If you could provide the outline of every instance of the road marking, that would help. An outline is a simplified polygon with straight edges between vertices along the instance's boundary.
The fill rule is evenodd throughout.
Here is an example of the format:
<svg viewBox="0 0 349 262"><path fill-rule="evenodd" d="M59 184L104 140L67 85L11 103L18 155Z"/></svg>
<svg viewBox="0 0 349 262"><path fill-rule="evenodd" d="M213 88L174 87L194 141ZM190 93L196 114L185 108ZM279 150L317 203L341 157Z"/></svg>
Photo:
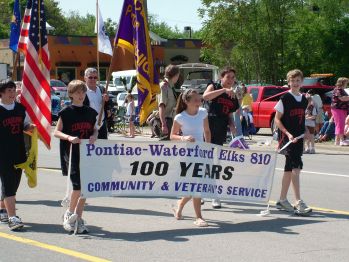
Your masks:
<svg viewBox="0 0 349 262"><path fill-rule="evenodd" d="M349 211L338 210L325 208L310 206L312 209L318 211L326 213L333 213L343 215L348 215L349 217ZM274 205L276 205L276 201L269 200L269 204Z"/></svg>
<svg viewBox="0 0 349 262"><path fill-rule="evenodd" d="M349 175L345 175L332 173L325 173L321 172L309 171L302 170L301 173L317 174L325 176L340 177L349 178ZM284 171L284 169L282 168L274 168L279 171Z"/></svg>
<svg viewBox="0 0 349 262"><path fill-rule="evenodd" d="M52 245L47 244L33 240L1 232L0 233L0 237L25 244L38 247L44 249L45 249L59 253L61 253L65 255L78 258L86 261L97 262L110 262L110 260L108 260L89 255L79 252L67 249Z"/></svg>

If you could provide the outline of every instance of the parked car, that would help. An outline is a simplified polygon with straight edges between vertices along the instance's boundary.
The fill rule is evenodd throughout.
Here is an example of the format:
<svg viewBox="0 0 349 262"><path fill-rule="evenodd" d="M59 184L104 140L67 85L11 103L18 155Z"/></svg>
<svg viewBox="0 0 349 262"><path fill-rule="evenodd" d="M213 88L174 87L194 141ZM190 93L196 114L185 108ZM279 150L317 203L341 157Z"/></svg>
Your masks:
<svg viewBox="0 0 349 262"><path fill-rule="evenodd" d="M116 98L117 105L120 107L124 107L125 105L125 99L128 93L126 92L121 92L123 93L119 93ZM136 108L138 105L138 93L132 93L132 94L134 98L134 102Z"/></svg>
<svg viewBox="0 0 349 262"><path fill-rule="evenodd" d="M58 113L60 112L61 108L61 101L60 97L56 95L54 90L51 86L51 116L52 122L54 122L58 121Z"/></svg>
<svg viewBox="0 0 349 262"><path fill-rule="evenodd" d="M288 87L271 85L248 85L247 87L249 92L252 96L253 100L252 107L253 116L254 120L253 119L257 132L261 128L266 128L271 126L271 122L275 114L274 107L276 103L280 98L279 94L284 92L289 89Z"/></svg>
<svg viewBox="0 0 349 262"><path fill-rule="evenodd" d="M274 127L274 120L275 112L274 108L276 104L284 93L288 92L289 88L288 86L279 87L277 86L260 86L256 87L252 86L248 86L248 90L249 90L253 97L252 111L253 111L254 124L258 132L259 128L271 128L272 131ZM307 85L309 86L304 86L299 90L303 93L307 93L306 92L311 89L322 98L323 104L323 110L331 116L330 103L326 95L329 92L333 90L333 86Z"/></svg>
<svg viewBox="0 0 349 262"><path fill-rule="evenodd" d="M55 94L62 98L65 97L67 97L67 85L63 82L59 80L51 79L50 81L50 85L53 90L54 90Z"/></svg>
<svg viewBox="0 0 349 262"><path fill-rule="evenodd" d="M113 95L117 95L122 92L127 92L125 91L132 90L135 86L137 81L136 70L126 70L122 71L112 72L113 79L112 83L113 85L108 88L108 92L112 93Z"/></svg>
<svg viewBox="0 0 349 262"><path fill-rule="evenodd" d="M213 82L218 80L218 67L213 65L198 63L190 63L186 64L182 64L178 66L180 70L180 76L178 81L175 87L177 92L182 92L187 89L191 88L198 91L198 93L203 94L209 84Z"/></svg>

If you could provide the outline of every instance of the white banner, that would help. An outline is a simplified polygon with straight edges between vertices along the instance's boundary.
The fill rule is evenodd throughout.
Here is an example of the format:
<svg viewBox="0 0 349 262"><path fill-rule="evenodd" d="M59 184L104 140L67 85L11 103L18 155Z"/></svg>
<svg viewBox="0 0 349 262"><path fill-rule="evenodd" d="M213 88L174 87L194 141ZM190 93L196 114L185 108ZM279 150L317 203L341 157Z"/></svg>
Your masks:
<svg viewBox="0 0 349 262"><path fill-rule="evenodd" d="M97 140L95 144L89 144L85 139L80 146L80 161L81 189L84 197L128 196L148 196L169 197L190 196L208 198L217 198L235 201L265 203L269 201L276 161L276 152L264 152L249 150L242 150L205 143L165 142L150 142L123 140Z"/></svg>

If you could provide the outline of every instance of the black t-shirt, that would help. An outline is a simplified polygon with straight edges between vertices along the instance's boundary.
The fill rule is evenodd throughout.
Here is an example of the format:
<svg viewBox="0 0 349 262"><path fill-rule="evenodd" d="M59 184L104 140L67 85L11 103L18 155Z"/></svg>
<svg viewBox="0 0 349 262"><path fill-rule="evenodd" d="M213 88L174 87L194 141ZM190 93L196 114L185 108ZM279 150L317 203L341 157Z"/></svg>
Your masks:
<svg viewBox="0 0 349 262"><path fill-rule="evenodd" d="M234 112L239 109L239 104L238 99L234 97L230 98L226 93L223 93L210 101L209 106L208 112L210 117L211 116L218 117L227 121L229 117L229 114ZM219 82L212 85L214 85L214 90L218 90L223 88Z"/></svg>
<svg viewBox="0 0 349 262"><path fill-rule="evenodd" d="M1 106L0 107L0 166L17 164L25 162L27 157L26 156L23 129L24 131L25 110L24 106L16 102L13 110L8 110Z"/></svg>
<svg viewBox="0 0 349 262"><path fill-rule="evenodd" d="M305 111L307 107L308 102L304 95L299 103L296 99L295 99L293 95L288 92L281 97L284 109L284 112L281 118L281 122L289 133L293 135L293 137L297 137L305 133ZM293 153L302 154L303 148L303 139L299 139L297 143L293 143L289 145L283 153L287 155L291 152ZM279 131L279 148L282 148L289 140L287 136L283 132Z"/></svg>
<svg viewBox="0 0 349 262"><path fill-rule="evenodd" d="M96 118L98 114L95 110L87 106L78 107L78 106L71 105L66 107L59 112L59 116L62 120L63 126L62 132L70 136L77 137L81 139L89 139L93 135L94 127L96 122ZM66 140L60 140L60 148L61 164L63 175L67 175L68 166L69 160L69 155L70 143ZM72 153L72 173L79 172L79 144L73 144Z"/></svg>

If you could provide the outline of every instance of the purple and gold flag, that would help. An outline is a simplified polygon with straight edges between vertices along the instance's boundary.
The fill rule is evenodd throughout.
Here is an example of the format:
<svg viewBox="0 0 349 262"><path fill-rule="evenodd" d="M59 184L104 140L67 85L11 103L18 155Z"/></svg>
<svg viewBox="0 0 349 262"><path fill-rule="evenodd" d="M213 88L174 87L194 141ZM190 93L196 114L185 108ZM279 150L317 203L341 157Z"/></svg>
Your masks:
<svg viewBox="0 0 349 262"><path fill-rule="evenodd" d="M157 107L156 94L160 93L158 76L154 66L147 21L144 8L144 0L124 0L124 3L119 24L119 28L115 40L115 47L121 47L134 55L134 62L137 73L138 105L140 108L140 122L141 124L145 122L149 114Z"/></svg>

